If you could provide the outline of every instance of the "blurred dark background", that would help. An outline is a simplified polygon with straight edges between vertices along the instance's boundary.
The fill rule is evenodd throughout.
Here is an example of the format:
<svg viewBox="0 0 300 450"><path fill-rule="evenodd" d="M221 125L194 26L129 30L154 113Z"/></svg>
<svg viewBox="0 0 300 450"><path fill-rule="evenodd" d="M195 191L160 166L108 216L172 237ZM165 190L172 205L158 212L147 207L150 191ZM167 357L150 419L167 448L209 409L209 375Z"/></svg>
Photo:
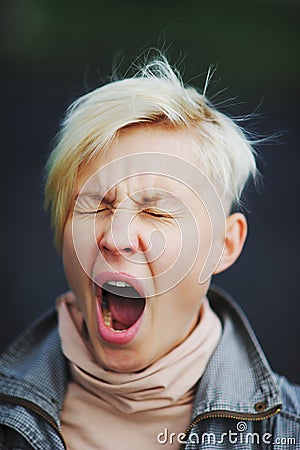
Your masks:
<svg viewBox="0 0 300 450"><path fill-rule="evenodd" d="M2 127L1 152L1 259L2 297L0 309L0 349L4 348L30 321L53 304L56 296L67 288L60 259L54 251L47 217L42 210L43 167L60 120L67 105L78 96L107 80L114 67L126 68L134 57L149 47L164 48L171 61L181 69L184 80L199 88L203 86L206 70L210 64L218 66L207 95L221 104L222 110L235 116L257 112L261 115L246 125L263 137L281 133L280 137L260 147L259 167L264 179L264 186L258 194L253 187L248 189L247 214L249 222L249 236L245 250L238 263L225 273L215 278L214 282L226 289L238 300L248 315L264 348L273 368L300 383L299 330L300 305L298 300L299 254L299 204L300 180L299 171L300 155L298 146L299 138L299 1L253 0L170 1L158 2L125 1L103 2L99 1L15 0L1 3L1 123Z"/></svg>

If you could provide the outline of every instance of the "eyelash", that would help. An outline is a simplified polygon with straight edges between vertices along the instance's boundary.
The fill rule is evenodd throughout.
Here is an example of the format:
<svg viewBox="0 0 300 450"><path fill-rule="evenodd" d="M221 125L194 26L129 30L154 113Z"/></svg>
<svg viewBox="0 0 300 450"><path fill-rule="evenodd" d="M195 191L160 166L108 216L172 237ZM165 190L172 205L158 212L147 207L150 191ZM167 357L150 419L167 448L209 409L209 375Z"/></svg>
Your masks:
<svg viewBox="0 0 300 450"><path fill-rule="evenodd" d="M170 219L174 217L170 214L166 213L161 213L153 211L149 209L145 209L141 211L141 212L149 215L153 217L168 219ZM110 209L108 208L102 208L104 209L99 209L95 211L90 212L87 214L96 214L107 211Z"/></svg>
<svg viewBox="0 0 300 450"><path fill-rule="evenodd" d="M109 210L109 208L102 208L104 209L99 209L95 211L88 213L91 214L95 214Z"/></svg>
<svg viewBox="0 0 300 450"><path fill-rule="evenodd" d="M170 214L166 213L161 213L146 209L142 211L142 212L147 214L153 217L168 219L170 219L174 217Z"/></svg>

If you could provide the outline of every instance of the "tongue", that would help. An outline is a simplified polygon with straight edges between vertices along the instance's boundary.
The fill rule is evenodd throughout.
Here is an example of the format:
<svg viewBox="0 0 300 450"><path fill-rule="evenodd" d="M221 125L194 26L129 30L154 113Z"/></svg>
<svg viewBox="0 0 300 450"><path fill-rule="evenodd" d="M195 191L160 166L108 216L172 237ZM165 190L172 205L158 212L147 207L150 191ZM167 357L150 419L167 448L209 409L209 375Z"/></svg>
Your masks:
<svg viewBox="0 0 300 450"><path fill-rule="evenodd" d="M122 297L112 293L108 293L106 297L112 317L114 329L124 329L128 328L136 322L141 315L143 311L144 307L144 299L138 298L132 298Z"/></svg>

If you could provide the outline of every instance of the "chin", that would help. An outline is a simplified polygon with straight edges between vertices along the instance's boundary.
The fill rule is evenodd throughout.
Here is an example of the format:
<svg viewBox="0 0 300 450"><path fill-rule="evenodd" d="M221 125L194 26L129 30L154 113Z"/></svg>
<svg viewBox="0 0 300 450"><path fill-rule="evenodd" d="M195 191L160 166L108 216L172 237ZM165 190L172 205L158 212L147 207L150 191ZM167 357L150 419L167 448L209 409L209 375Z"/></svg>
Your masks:
<svg viewBox="0 0 300 450"><path fill-rule="evenodd" d="M121 373L132 373L137 372L142 370L150 364L149 362L138 357L138 356L134 350L116 349L102 349L99 355L95 355L100 365L106 369L106 370Z"/></svg>

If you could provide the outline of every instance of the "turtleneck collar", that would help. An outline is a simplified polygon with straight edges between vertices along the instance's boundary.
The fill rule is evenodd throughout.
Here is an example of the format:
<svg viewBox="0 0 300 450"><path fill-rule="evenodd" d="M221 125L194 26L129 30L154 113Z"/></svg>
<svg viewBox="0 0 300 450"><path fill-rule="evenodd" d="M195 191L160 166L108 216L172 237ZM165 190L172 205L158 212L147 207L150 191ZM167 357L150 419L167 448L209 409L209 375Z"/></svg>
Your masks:
<svg viewBox="0 0 300 450"><path fill-rule="evenodd" d="M59 332L61 340L63 353L69 361L72 378L66 397L62 418L63 431L69 439L74 435L74 428L76 420L73 409L80 407L81 415L84 423L80 422L81 429L91 428L91 422L95 420L99 434L105 435L105 428L114 425L119 426L124 417L128 423L128 415L132 415L132 419L136 425L137 418L137 412L142 420L152 424L151 433L155 434L161 427L161 418L170 426L172 431L183 432L191 417L195 385L204 372L205 368L220 339L222 331L220 320L212 310L207 299L203 300L200 311L200 319L197 325L190 335L177 347L145 369L136 373L118 373L106 370L95 361L81 332L83 323L82 315L77 306L75 296L71 292L59 298L57 305L59 320ZM102 420L95 419L92 411L95 404L99 415L101 409L105 410L105 427ZM143 448L143 441L138 440L142 446L133 448ZM76 430L80 434L77 422ZM94 438L99 441L99 436Z"/></svg>

